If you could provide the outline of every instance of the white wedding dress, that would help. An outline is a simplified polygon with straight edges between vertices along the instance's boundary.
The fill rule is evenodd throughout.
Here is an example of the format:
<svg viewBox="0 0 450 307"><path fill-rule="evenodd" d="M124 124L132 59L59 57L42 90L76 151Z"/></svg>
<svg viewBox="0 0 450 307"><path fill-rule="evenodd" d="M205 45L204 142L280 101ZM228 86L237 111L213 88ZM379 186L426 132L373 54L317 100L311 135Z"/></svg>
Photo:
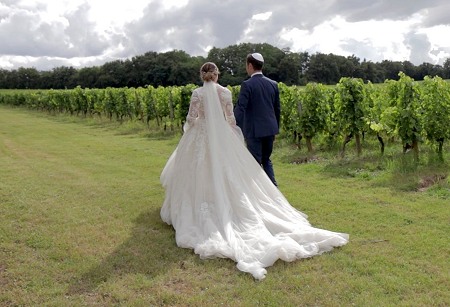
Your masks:
<svg viewBox="0 0 450 307"><path fill-rule="evenodd" d="M207 82L201 87L196 89L193 93L184 133L177 147L169 159L161 175L161 182L166 191L166 197L161 210L161 219L175 228L177 245L184 248L190 248L203 259L218 257L229 258L235 261L239 270L252 274L255 279L260 280L265 277L266 269L279 259L289 261L314 256L330 250L334 247L345 245L348 241L348 235L312 227L308 221L307 216L291 206L284 196L272 182L247 149L242 139L240 130L235 123L231 93L228 89L212 82Z"/></svg>

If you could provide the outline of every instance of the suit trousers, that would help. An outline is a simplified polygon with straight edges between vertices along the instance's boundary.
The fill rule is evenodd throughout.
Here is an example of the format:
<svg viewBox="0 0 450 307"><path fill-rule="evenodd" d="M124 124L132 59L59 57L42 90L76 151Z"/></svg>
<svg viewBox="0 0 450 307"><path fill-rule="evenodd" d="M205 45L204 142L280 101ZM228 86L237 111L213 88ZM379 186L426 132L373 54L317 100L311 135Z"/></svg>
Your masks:
<svg viewBox="0 0 450 307"><path fill-rule="evenodd" d="M272 163L270 158L273 150L273 145L275 136L265 136L267 137L251 138L247 138L246 141L247 147L250 152L256 160L263 168L266 173L275 186L277 186L277 182L276 182Z"/></svg>

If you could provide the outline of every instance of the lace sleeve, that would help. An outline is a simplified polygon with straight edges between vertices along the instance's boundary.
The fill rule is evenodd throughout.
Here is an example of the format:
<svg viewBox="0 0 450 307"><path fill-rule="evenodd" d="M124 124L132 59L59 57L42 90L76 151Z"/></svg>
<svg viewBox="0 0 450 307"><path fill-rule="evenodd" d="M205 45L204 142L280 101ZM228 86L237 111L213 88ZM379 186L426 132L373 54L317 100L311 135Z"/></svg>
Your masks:
<svg viewBox="0 0 450 307"><path fill-rule="evenodd" d="M233 110L232 97L231 93L227 88L221 87L219 91L219 95L226 121L231 125L236 125L236 121Z"/></svg>
<svg viewBox="0 0 450 307"><path fill-rule="evenodd" d="M232 130L239 139L243 142L244 142L244 137L242 131L236 124L236 120L234 114L232 99L231 91L224 87L219 87L219 95L221 104L224 115L227 122L230 126Z"/></svg>
<svg viewBox="0 0 450 307"><path fill-rule="evenodd" d="M200 99L197 91L195 89L192 94L190 102L189 111L186 118L186 123L184 126L184 130L185 132L194 125L194 123L198 116L199 107L200 103Z"/></svg>

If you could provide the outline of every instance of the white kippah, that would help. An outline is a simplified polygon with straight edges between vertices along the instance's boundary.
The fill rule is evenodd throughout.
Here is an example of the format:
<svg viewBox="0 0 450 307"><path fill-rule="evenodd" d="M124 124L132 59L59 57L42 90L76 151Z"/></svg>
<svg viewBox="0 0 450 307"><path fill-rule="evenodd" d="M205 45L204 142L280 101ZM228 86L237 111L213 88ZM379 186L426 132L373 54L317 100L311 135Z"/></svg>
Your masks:
<svg viewBox="0 0 450 307"><path fill-rule="evenodd" d="M256 60L262 62L264 62L264 60L263 56L259 53L252 53L252 57Z"/></svg>

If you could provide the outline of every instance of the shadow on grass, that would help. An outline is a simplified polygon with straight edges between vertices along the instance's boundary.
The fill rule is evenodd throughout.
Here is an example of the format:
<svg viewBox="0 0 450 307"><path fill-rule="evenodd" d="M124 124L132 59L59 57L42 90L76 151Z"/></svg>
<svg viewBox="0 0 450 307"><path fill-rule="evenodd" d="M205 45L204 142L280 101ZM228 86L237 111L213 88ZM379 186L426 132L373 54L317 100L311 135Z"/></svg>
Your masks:
<svg viewBox="0 0 450 307"><path fill-rule="evenodd" d="M175 264L182 263L187 256L192 254L191 250L177 247L174 237L174 231L172 226L165 224L160 218L160 209L152 210L140 214L137 218L130 238L121 245L100 263L92 267L85 273L70 284L66 295L73 295L91 292L103 283L117 276L133 273L143 274L151 278L163 274L171 267Z"/></svg>
<svg viewBox="0 0 450 307"><path fill-rule="evenodd" d="M170 140L175 138L178 134L174 132L168 131L170 132L164 131L149 131L143 134L142 135L142 136L149 140ZM179 137L180 139L181 135L181 133Z"/></svg>
<svg viewBox="0 0 450 307"><path fill-rule="evenodd" d="M181 124L173 127L166 127L159 125L153 120L148 123L138 119L126 120L121 120L115 117L109 118L108 116L95 114L89 114L86 116L82 114L58 113L46 112L30 109L25 109L34 114L32 115L43 117L64 124L75 123L99 129L103 129L109 131L114 131L116 135L138 135L153 140L168 140L182 134L183 130Z"/></svg>

